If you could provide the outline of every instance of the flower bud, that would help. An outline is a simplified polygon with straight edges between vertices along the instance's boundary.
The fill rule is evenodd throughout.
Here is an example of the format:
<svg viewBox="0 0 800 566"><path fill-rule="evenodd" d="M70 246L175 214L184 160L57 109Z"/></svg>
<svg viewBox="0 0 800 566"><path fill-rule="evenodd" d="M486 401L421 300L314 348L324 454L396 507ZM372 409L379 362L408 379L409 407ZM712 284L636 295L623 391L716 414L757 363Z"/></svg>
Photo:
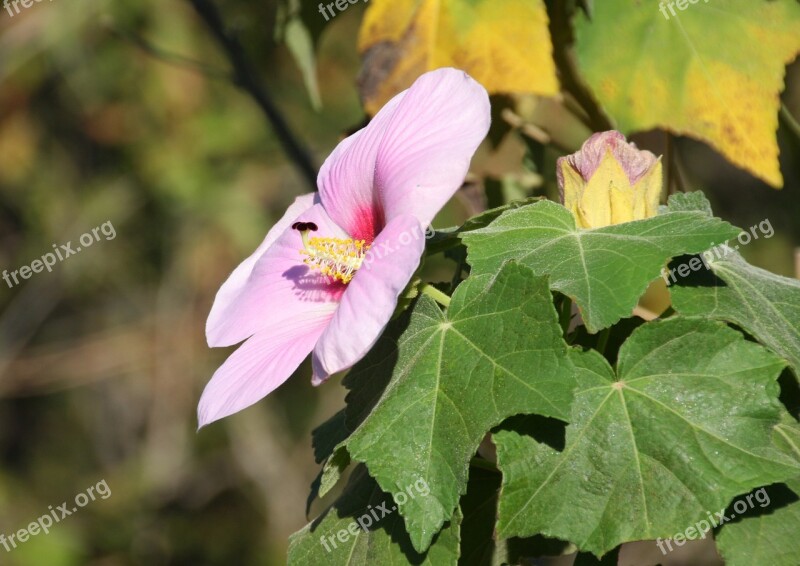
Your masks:
<svg viewBox="0 0 800 566"><path fill-rule="evenodd" d="M595 228L656 216L663 185L661 160L649 151L637 149L633 143L628 143L623 135L615 130L593 134L577 152L557 160L558 183L562 202L576 217L577 225L582 228Z"/></svg>

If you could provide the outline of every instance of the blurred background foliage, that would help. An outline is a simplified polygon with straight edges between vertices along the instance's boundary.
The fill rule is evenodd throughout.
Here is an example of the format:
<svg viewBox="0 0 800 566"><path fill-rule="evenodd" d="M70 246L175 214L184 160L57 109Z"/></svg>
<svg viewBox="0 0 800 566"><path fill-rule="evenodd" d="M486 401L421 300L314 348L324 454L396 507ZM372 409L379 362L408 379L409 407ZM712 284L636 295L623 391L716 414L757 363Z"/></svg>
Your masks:
<svg viewBox="0 0 800 566"><path fill-rule="evenodd" d="M0 548L1 564L283 564L289 534L304 526L307 491L318 471L310 445L310 431L342 406L344 391L336 379L322 388L310 387L308 366L265 401L196 434L195 406L204 385L231 350L208 350L203 326L216 290L234 266L252 251L292 199L311 188L286 155L259 105L233 83L230 62L188 1L56 0L36 4L14 16L0 10L0 269L14 270L109 220L118 234L12 288L0 283L0 532L10 534L104 478L113 492L10 553ZM286 4L226 1L221 16L236 34L283 118L318 166L343 136L365 122L356 82L361 64L355 40L365 8L361 2L327 22L303 3L304 16L316 26L309 38L285 40ZM465 187L435 222L437 227L455 224L489 205L527 194L555 194L552 161L566 150L575 150L590 132L552 100L496 96L493 134L478 154ZM794 250L800 242L799 139L784 121L778 133L785 187L778 192L732 166L703 144L653 131L633 137L642 146L663 154L668 144L681 155L687 185L705 190L719 215L745 228L769 218L777 233L742 250L751 262L784 275L795 275ZM800 116L800 66L790 66L782 99L791 115ZM316 48L316 75L297 65L296 55L311 43ZM540 127L560 143L543 147L525 134ZM444 261L427 266L431 276L449 280L453 269Z"/></svg>

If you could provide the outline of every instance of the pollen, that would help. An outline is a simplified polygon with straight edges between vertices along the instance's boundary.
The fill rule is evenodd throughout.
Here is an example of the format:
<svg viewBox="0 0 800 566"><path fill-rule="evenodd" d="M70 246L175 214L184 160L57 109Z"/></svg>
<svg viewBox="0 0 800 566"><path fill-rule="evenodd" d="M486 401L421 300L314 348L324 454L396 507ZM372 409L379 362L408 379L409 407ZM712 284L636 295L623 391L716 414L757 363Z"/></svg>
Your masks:
<svg viewBox="0 0 800 566"><path fill-rule="evenodd" d="M365 240L360 240L320 237L304 238L305 249L299 252L306 256L304 263L330 277L343 283L348 283L354 277L355 273L361 266L370 247Z"/></svg>

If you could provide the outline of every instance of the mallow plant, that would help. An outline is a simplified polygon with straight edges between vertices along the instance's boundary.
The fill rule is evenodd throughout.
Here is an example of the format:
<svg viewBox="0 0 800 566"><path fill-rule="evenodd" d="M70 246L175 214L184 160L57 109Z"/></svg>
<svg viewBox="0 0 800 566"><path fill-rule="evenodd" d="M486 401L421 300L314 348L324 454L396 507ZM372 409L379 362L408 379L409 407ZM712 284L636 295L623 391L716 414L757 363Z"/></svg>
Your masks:
<svg viewBox="0 0 800 566"><path fill-rule="evenodd" d="M536 557L578 552L576 564L616 564L620 546L631 541L666 540L678 533L713 539L731 565L751 549L763 528L775 528L775 538L758 556L773 564L800 564L797 534L800 521L800 427L796 421L800 364L800 282L749 265L737 252L704 260L705 268L675 281L668 289L671 305L659 314L645 311L638 302L665 269L736 237L741 230L716 217L701 192L674 194L664 203L661 158L635 147L616 131L593 134L578 152L559 159L556 166L561 202L532 198L491 210L425 239L425 228L463 182L472 156L490 127L490 104L484 89L462 71L443 68L426 74L385 106L366 127L340 143L320 169L317 194L301 196L220 289L207 322L209 346L241 345L212 377L199 404L201 427L254 404L281 385L310 354L314 386L345 370L346 406L314 431L313 450L321 469L308 501L336 492L330 507L290 539L289 564L520 564ZM750 493L769 494L769 502L720 525L706 519ZM454 262L451 282L422 282L421 258L442 253ZM425 495L405 488L425 484Z"/></svg>

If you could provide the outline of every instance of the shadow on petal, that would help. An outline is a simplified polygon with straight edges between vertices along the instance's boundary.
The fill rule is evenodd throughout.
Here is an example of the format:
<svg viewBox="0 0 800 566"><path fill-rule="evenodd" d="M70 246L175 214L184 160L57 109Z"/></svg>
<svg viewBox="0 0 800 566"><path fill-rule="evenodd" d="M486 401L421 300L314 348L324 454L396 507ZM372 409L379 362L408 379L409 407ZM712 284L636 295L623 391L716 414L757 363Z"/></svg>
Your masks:
<svg viewBox="0 0 800 566"><path fill-rule="evenodd" d="M306 302L339 302L348 285L333 280L329 277L313 271L306 265L296 265L285 271L282 276L290 281L294 284L293 291L296 297L300 300Z"/></svg>

